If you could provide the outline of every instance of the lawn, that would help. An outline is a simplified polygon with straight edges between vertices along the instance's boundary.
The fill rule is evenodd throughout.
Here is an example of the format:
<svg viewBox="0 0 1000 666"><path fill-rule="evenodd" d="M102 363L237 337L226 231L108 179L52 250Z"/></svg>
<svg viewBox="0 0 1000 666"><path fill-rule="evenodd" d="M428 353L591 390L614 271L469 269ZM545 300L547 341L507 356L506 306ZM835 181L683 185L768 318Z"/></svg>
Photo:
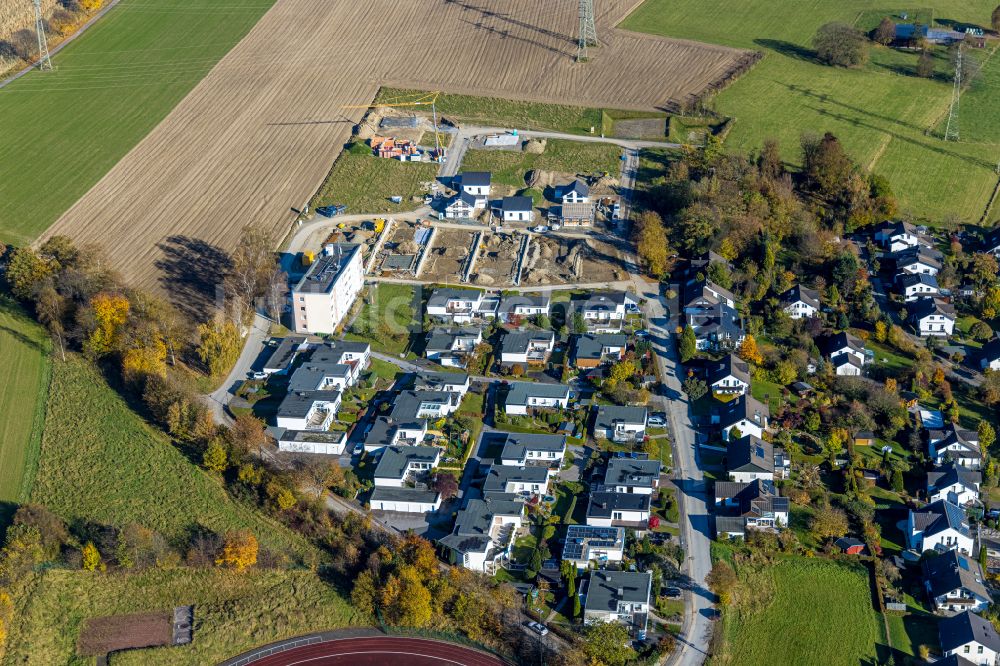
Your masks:
<svg viewBox="0 0 1000 666"><path fill-rule="evenodd" d="M427 162L405 162L375 157L365 144L357 143L342 152L312 202L312 207L336 204L345 204L351 214L376 213L388 213L414 210L423 203L423 195L430 192L423 190L422 183L434 181L438 168L438 164ZM390 196L402 196L402 202L398 204L390 202Z"/></svg>
<svg viewBox="0 0 1000 666"><path fill-rule="evenodd" d="M776 383L765 380L753 379L751 382L751 393L754 398L761 402L768 401L768 406L772 413L776 412L782 406L785 401L783 394L783 387Z"/></svg>
<svg viewBox="0 0 1000 666"><path fill-rule="evenodd" d="M54 72L33 72L0 90L0 116L3 120L0 150L0 240L21 245L33 240L89 189L160 122L269 9L274 0L221 4L214 0L159 0L154 4L141 0L124 0L54 58Z"/></svg>
<svg viewBox="0 0 1000 666"><path fill-rule="evenodd" d="M881 47L872 49L869 64L853 70L823 66L814 59L810 41L819 26L835 20L868 28L874 16L916 10L912 4L898 0L879 3L875 12L869 0L816 1L748 0L736 12L727 0L648 0L624 21L623 28L762 51L766 56L749 72L710 102L719 113L737 119L726 139L729 150L756 150L769 136L779 140L786 160L797 165L801 133L830 131L839 137L855 160L890 179L905 214L934 223L952 212L969 221L978 220L997 181L995 144L999 130L995 83L1000 79L1000 64L992 58L962 104L962 143L946 143L939 136L939 127L948 110L951 96L950 67L944 48L936 49L936 76L931 80L913 76L917 54ZM928 0L920 11L940 21L955 20L988 25L993 0ZM972 57L986 58L981 51Z"/></svg>
<svg viewBox="0 0 1000 666"><path fill-rule="evenodd" d="M472 124L491 126L504 126L514 129L537 130L551 130L577 134L615 134L615 120L647 118L667 118L665 113L631 111L536 103L497 98L488 98L444 93L437 98L436 109L439 116ZM376 102L388 102L402 98L425 94L418 91L383 88L376 98Z"/></svg>
<svg viewBox="0 0 1000 666"><path fill-rule="evenodd" d="M114 655L113 663L145 666L216 663L259 645L313 631L330 629L351 624L357 617L347 601L310 571L254 570L239 574L217 569L200 570L183 568L130 574L102 575L55 569L35 577L20 600L3 664L72 664L94 663L76 656L75 645L83 621L90 617L164 610L183 605L195 605L195 626L194 641L189 646L128 651Z"/></svg>
<svg viewBox="0 0 1000 666"><path fill-rule="evenodd" d="M855 666L860 663L881 663L876 658L876 644L884 642L880 616L873 608L867 573L861 567L820 559L788 558L752 575L758 593L753 597L770 596L769 602L751 609L726 609L725 614L725 643L719 655L720 663L789 665L812 664Z"/></svg>
<svg viewBox="0 0 1000 666"><path fill-rule="evenodd" d="M569 140L549 139L543 153L537 154L516 151L472 150L467 151L462 161L463 170L493 172L493 182L519 189L526 188L525 175L529 170L536 169L574 174L581 173L599 173L608 172L616 177L620 167L621 148L612 144L576 142Z"/></svg>
<svg viewBox="0 0 1000 666"><path fill-rule="evenodd" d="M3 509L4 503L14 503L22 501L27 497L33 473L37 463L47 393L51 369L49 336L13 300L0 296L0 358L3 358L4 380L0 388L0 492L0 528L6 523L6 513Z"/></svg>
<svg viewBox="0 0 1000 666"><path fill-rule="evenodd" d="M39 464L30 500L45 505L68 521L85 520L115 525L135 522L158 531L171 540L186 540L188 531L197 525L219 532L234 529L251 529L264 546L303 557L314 551L304 539L259 513L257 509L231 500L220 482L193 464L163 434L147 425L106 383L93 367L78 357L69 357L67 363L54 363Z"/></svg>
<svg viewBox="0 0 1000 666"><path fill-rule="evenodd" d="M368 341L376 351L396 355L409 351L411 331L419 327L420 318L415 286L411 285L388 283L379 283L368 288L368 293L365 297L362 310L351 326L348 338Z"/></svg>

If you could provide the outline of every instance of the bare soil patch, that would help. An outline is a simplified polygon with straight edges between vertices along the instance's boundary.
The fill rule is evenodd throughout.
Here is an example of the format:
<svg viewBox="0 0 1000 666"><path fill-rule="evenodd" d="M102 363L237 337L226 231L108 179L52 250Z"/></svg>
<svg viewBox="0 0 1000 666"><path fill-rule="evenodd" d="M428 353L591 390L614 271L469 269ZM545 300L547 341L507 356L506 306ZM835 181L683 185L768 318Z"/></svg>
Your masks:
<svg viewBox="0 0 1000 666"><path fill-rule="evenodd" d="M94 656L118 650L168 645L172 642L172 614L168 612L151 612L128 615L107 616L87 619L81 630L77 648L79 655Z"/></svg>
<svg viewBox="0 0 1000 666"><path fill-rule="evenodd" d="M487 236L480 245L479 254L470 281L474 284L485 287L494 286L508 286L512 284L518 256L522 241L519 235L500 233L494 233Z"/></svg>
<svg viewBox="0 0 1000 666"><path fill-rule="evenodd" d="M475 231L456 230L439 228L436 232L431 252L421 272L421 278L438 282L457 282L461 277L469 255L474 237Z"/></svg>
<svg viewBox="0 0 1000 666"><path fill-rule="evenodd" d="M46 235L67 234L82 242L102 242L120 273L140 287L159 287L175 295L185 284L214 278L200 266L234 247L244 226L254 224L285 234L300 209L321 186L333 161L366 111L362 107L374 98L380 85L582 106L594 105L646 111L673 107L725 78L745 52L736 49L632 33L612 27L640 0L607 0L598 4L598 33L602 44L588 64L574 63L577 4L574 0L480 0L476 2L429 0L375 0L361 4L324 0L279 0L251 31L156 128L50 228ZM404 26L387 40L380 36L385 25Z"/></svg>
<svg viewBox="0 0 1000 666"><path fill-rule="evenodd" d="M619 249L609 242L590 238L584 239L553 236L533 236L522 274L522 284L527 285L614 281L625 279L626 272L622 263L623 255Z"/></svg>

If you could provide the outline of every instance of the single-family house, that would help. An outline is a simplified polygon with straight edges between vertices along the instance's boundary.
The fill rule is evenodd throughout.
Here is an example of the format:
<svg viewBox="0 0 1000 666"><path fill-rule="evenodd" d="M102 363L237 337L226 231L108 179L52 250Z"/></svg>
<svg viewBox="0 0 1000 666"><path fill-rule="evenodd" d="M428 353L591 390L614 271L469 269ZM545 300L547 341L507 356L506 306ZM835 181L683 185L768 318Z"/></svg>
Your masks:
<svg viewBox="0 0 1000 666"><path fill-rule="evenodd" d="M994 337L982 347L979 359L979 365L982 370L987 370L1000 371L1000 338Z"/></svg>
<svg viewBox="0 0 1000 666"><path fill-rule="evenodd" d="M937 612L950 614L967 611L978 612L984 611L992 601L991 595L984 585L984 576L979 561L953 550L941 555L925 559L922 564L924 583L929 598Z"/></svg>
<svg viewBox="0 0 1000 666"><path fill-rule="evenodd" d="M574 337L573 360L574 366L579 369L586 369L595 368L609 362L616 362L621 360L627 347L627 337L623 334L585 334Z"/></svg>
<svg viewBox="0 0 1000 666"><path fill-rule="evenodd" d="M595 216L595 207L594 203L588 201L579 203L564 203L550 208L550 219L555 221L556 223L568 226L588 226L593 224Z"/></svg>
<svg viewBox="0 0 1000 666"><path fill-rule="evenodd" d="M904 273L897 274L896 279L898 288L903 295L905 302L911 302L928 297L936 297L940 292L937 280L935 276L927 273Z"/></svg>
<svg viewBox="0 0 1000 666"><path fill-rule="evenodd" d="M369 363L370 355L370 344L361 342L341 341L333 341L316 346L307 361L296 369L291 375L288 385L289 392L325 391L332 390L343 391L356 383Z"/></svg>
<svg viewBox="0 0 1000 666"><path fill-rule="evenodd" d="M377 416L364 434L363 444L365 451L373 453L378 452L392 446L414 446L423 442L427 433L427 420L414 418L399 420L389 416Z"/></svg>
<svg viewBox="0 0 1000 666"><path fill-rule="evenodd" d="M734 269L733 264L724 257L713 251L710 250L690 259L686 268L684 269L683 274L685 284L703 281L707 278L710 268L712 264L718 264L731 273Z"/></svg>
<svg viewBox="0 0 1000 666"><path fill-rule="evenodd" d="M634 295L627 292L606 292L602 293L594 293L584 300L576 301L572 304L581 313L589 332L596 333L616 333L620 331L625 317L628 312L637 310L638 298Z"/></svg>
<svg viewBox="0 0 1000 666"><path fill-rule="evenodd" d="M442 449L438 447L416 446L389 446L384 449L374 471L374 486L402 488L409 480L427 473L439 464Z"/></svg>
<svg viewBox="0 0 1000 666"><path fill-rule="evenodd" d="M437 319L458 324L467 323L477 319L495 318L498 301L492 298L488 298L485 293L479 290L467 289L442 288L434 291L428 299L426 307L426 314Z"/></svg>
<svg viewBox="0 0 1000 666"><path fill-rule="evenodd" d="M774 529L789 524L789 499L780 495L772 480L756 479L750 482L716 482L715 487L715 502L723 515L717 515L716 530L719 535L738 536L745 536L746 529Z"/></svg>
<svg viewBox="0 0 1000 666"><path fill-rule="evenodd" d="M651 495L659 486L661 465L660 460L652 459L644 459L622 456L611 457L607 465L604 481L604 490L610 492Z"/></svg>
<svg viewBox="0 0 1000 666"><path fill-rule="evenodd" d="M924 273L936 276L942 268L942 254L938 251L921 245L916 247L906 249L887 255L885 262L894 269L894 273L906 272L911 273Z"/></svg>
<svg viewBox="0 0 1000 666"><path fill-rule="evenodd" d="M527 415L530 410L546 408L564 409L568 407L570 392L569 387L561 384L555 384L536 382L510 382L504 403L505 413L509 415Z"/></svg>
<svg viewBox="0 0 1000 666"><path fill-rule="evenodd" d="M498 209L499 215L503 222L522 222L529 223L534 220L534 210L532 197L526 196L509 196L503 198L499 203Z"/></svg>
<svg viewBox="0 0 1000 666"><path fill-rule="evenodd" d="M543 495L548 494L548 485L551 474L551 470L546 466L536 465L526 466L492 465L488 471L482 489L485 497L493 493L527 493L533 495Z"/></svg>
<svg viewBox="0 0 1000 666"><path fill-rule="evenodd" d="M648 527L650 516L651 494L623 493L591 490L586 516L586 524L592 526L615 527L626 527L638 529L644 529Z"/></svg>
<svg viewBox="0 0 1000 666"><path fill-rule="evenodd" d="M571 184L563 186L558 189L557 195L563 204L578 204L590 202L590 191L588 185L579 179L575 179Z"/></svg>
<svg viewBox="0 0 1000 666"><path fill-rule="evenodd" d="M929 458L937 465L943 465L946 461L951 460L962 466L975 470L981 469L982 453L977 432L963 429L954 424L941 425L940 427L927 428Z"/></svg>
<svg viewBox="0 0 1000 666"><path fill-rule="evenodd" d="M638 406L598 405L596 408L593 435L597 438L603 438L618 442L629 442L642 441L645 435L648 413L647 408Z"/></svg>
<svg viewBox="0 0 1000 666"><path fill-rule="evenodd" d="M281 428L300 431L327 431L334 421L341 402L341 392L337 390L310 390L306 391L289 391L279 405L276 414L276 425Z"/></svg>
<svg viewBox="0 0 1000 666"><path fill-rule="evenodd" d="M736 430L738 433L737 438L749 435L762 439L768 426L769 408L749 394L743 394L720 407L719 419L723 440L728 441Z"/></svg>
<svg viewBox="0 0 1000 666"><path fill-rule="evenodd" d="M592 572L588 583L584 608L584 625L590 625L601 622L618 622L626 626L632 635L646 632L650 607L652 573L646 572L599 570Z"/></svg>
<svg viewBox="0 0 1000 666"><path fill-rule="evenodd" d="M458 512L453 532L438 541L447 552L449 561L453 564L492 575L503 560L509 556L516 530L521 527L525 503L513 495L494 494L483 499L472 499Z"/></svg>
<svg viewBox="0 0 1000 666"><path fill-rule="evenodd" d="M775 466L773 444L752 435L747 435L738 439L730 439L727 443L727 451L726 460L728 472L733 481L748 483L757 479L774 480Z"/></svg>
<svg viewBox="0 0 1000 666"><path fill-rule="evenodd" d="M484 200L484 204L491 194L491 172L472 171L458 174L454 181L454 189L459 192L468 194L478 199Z"/></svg>
<svg viewBox="0 0 1000 666"><path fill-rule="evenodd" d="M781 308L793 319L813 318L819 313L821 305L819 291L797 284L780 296Z"/></svg>
<svg viewBox="0 0 1000 666"><path fill-rule="evenodd" d="M886 221L874 228L873 238L875 242L888 251L894 253L910 248L916 247L921 244L921 238L915 226L911 223L903 221Z"/></svg>
<svg viewBox="0 0 1000 666"><path fill-rule="evenodd" d="M413 389L419 391L443 391L457 394L461 400L470 388L470 377L468 373L460 372L439 372L424 370L420 370L413 376Z"/></svg>
<svg viewBox="0 0 1000 666"><path fill-rule="evenodd" d="M710 364L707 369L707 383L714 394L744 394L750 389L751 379L749 364L734 354L730 353L721 360Z"/></svg>
<svg viewBox="0 0 1000 666"><path fill-rule="evenodd" d="M978 666L994 666L997 662L997 657L1000 652L1000 636L989 621L969 611L943 619L938 623L939 643L944 657L959 657L968 660Z"/></svg>
<svg viewBox="0 0 1000 666"><path fill-rule="evenodd" d="M939 500L919 509L910 509L908 516L905 536L908 548L919 553L929 550L941 552L956 549L965 554L971 554L974 548L974 543L964 509L946 500Z"/></svg>
<svg viewBox="0 0 1000 666"><path fill-rule="evenodd" d="M567 530L561 559L574 563L578 570L586 570L591 562L596 562L599 566L612 562L622 562L625 548L625 529L620 527L581 525L570 525Z"/></svg>
<svg viewBox="0 0 1000 666"><path fill-rule="evenodd" d="M424 354L427 359L435 361L444 366L462 368L466 366L468 357L475 351L476 346L482 342L482 333L480 329L472 327L465 328L442 328L434 329L427 334Z"/></svg>
<svg viewBox="0 0 1000 666"><path fill-rule="evenodd" d="M866 356L863 342L854 336L846 332L841 332L822 338L819 342L819 347L822 353L836 365L836 360L841 356L845 355L853 357L855 367L862 367L866 362Z"/></svg>
<svg viewBox="0 0 1000 666"><path fill-rule="evenodd" d="M538 464L558 468L561 464L566 453L567 439L566 435L556 435L533 433L505 433L500 458L502 466L525 466L529 464Z"/></svg>
<svg viewBox="0 0 1000 666"><path fill-rule="evenodd" d="M502 364L545 364L554 349L555 337L553 330L524 330L507 332L503 337L500 344L500 360Z"/></svg>
<svg viewBox="0 0 1000 666"><path fill-rule="evenodd" d="M394 487L377 485L373 490L369 499L369 508L374 511L384 511L425 514L437 511L441 505L441 496L437 491L405 487Z"/></svg>
<svg viewBox="0 0 1000 666"><path fill-rule="evenodd" d="M722 303L686 314L686 323L692 328L696 338L696 348L703 351L719 352L736 349L742 342L745 337L742 318L736 309Z"/></svg>
<svg viewBox="0 0 1000 666"><path fill-rule="evenodd" d="M929 501L945 500L960 506L965 506L979 499L980 488L982 480L981 472L958 464L953 460L927 473L927 496Z"/></svg>
<svg viewBox="0 0 1000 666"><path fill-rule="evenodd" d="M534 295L512 294L503 297L499 307L499 319L505 323L510 323L520 319L537 317L543 315L548 316L551 311L551 298L548 294Z"/></svg>
<svg viewBox="0 0 1000 666"><path fill-rule="evenodd" d="M310 347L307 337L290 335L282 339L263 366L262 371L268 375L287 374L292 366L294 361L299 354L307 351Z"/></svg>
<svg viewBox="0 0 1000 666"><path fill-rule="evenodd" d="M447 219L470 219L474 217L478 211L484 208L487 200L484 198L478 198L464 190L448 201L444 208L444 217Z"/></svg>
<svg viewBox="0 0 1000 666"><path fill-rule="evenodd" d="M445 391L413 390L404 390L399 393L393 401L390 417L400 422L421 419L428 419L435 420L447 416L456 411L460 403L460 398L456 393Z"/></svg>

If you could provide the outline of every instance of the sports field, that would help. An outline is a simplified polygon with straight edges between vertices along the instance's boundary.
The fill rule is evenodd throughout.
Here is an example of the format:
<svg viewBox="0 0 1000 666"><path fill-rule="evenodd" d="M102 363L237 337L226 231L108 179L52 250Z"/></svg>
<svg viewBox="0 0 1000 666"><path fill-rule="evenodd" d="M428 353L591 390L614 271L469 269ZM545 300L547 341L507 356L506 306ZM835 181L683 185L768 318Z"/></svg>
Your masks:
<svg viewBox="0 0 1000 666"><path fill-rule="evenodd" d="M874 4L869 0L744 0L737 12L727 0L648 0L624 21L623 28L764 51L764 59L716 98L715 109L736 119L726 145L733 150L757 149L768 136L780 139L786 158L797 162L799 139L803 131L831 131L840 138L857 161L890 178L904 210L915 218L938 222L951 213L971 222L978 221L998 177L995 171L1000 154L1000 114L996 102L1000 80L1000 59L992 57L962 103L962 143L947 143L936 136L951 100L950 63L943 48L938 48L935 79L914 77L916 55L885 48L872 48L870 62L860 70L827 67L812 60L811 40L818 27L833 20L868 28L882 16L906 13L945 22L958 21L988 25L993 0L930 0L915 6L895 0ZM987 59L988 53L966 51L978 59Z"/></svg>
<svg viewBox="0 0 1000 666"><path fill-rule="evenodd" d="M0 90L0 237L0 241L24 245L39 235L108 171L170 112L212 67L258 20L275 0L251 0L221 3L214 0L124 0L54 58L55 72L34 72Z"/></svg>
<svg viewBox="0 0 1000 666"><path fill-rule="evenodd" d="M0 504L20 502L26 498L31 471L37 464L45 402L51 368L49 357L50 344L48 334L30 318L27 313L9 298L0 296L0 357L3 369L3 381L0 385ZM0 509L0 526L4 523L5 513Z"/></svg>

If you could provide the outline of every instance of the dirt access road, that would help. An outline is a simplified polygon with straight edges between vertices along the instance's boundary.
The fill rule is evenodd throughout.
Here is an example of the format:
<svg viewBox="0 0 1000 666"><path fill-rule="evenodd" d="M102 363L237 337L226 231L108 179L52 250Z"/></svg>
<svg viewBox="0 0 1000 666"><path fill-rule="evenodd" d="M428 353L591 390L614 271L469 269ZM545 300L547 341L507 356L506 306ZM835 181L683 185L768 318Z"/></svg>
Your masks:
<svg viewBox="0 0 1000 666"><path fill-rule="evenodd" d="M365 109L343 107L368 104L382 85L554 103L650 110L681 101L724 78L747 53L735 49L631 33L613 27L641 0L604 0L598 4L597 29L601 44L588 63L575 63L578 0L374 0L364 3L323 0L279 0L260 22L144 140L137 145L47 232L104 244L115 266L136 286L162 288L190 310L199 298L212 302L219 279L220 258L237 243L241 229L250 224L267 227L284 236L294 218L293 207L302 207L319 186Z"/></svg>

